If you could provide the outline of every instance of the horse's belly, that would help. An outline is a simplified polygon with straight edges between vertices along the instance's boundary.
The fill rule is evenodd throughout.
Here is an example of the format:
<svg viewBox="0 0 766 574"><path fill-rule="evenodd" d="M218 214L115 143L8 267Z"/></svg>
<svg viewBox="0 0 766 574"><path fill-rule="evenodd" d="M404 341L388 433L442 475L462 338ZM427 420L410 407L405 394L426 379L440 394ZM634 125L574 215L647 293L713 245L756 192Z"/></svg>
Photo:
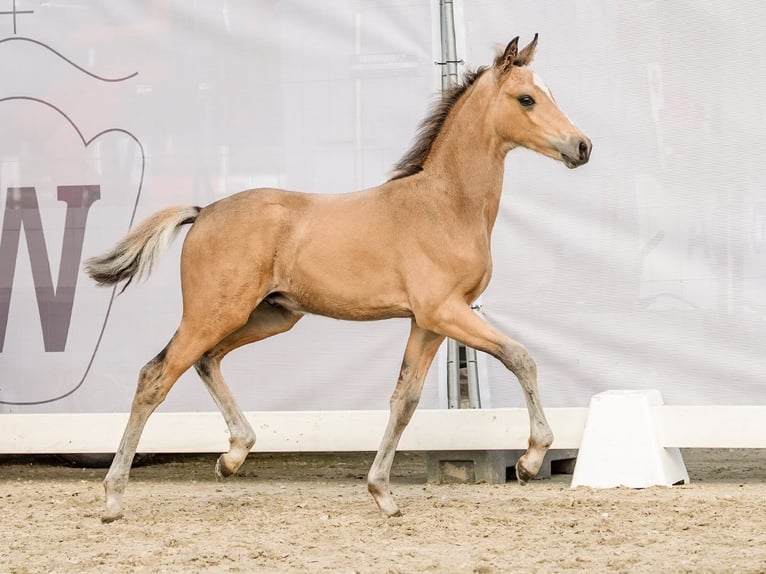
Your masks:
<svg viewBox="0 0 766 574"><path fill-rule="evenodd" d="M331 292L294 294L290 293L277 292L269 295L266 299L268 303L278 305L296 313L320 315L344 320L361 321L378 320L397 317L408 317L412 316L409 306L403 303L398 303L377 297L358 297L340 296Z"/></svg>

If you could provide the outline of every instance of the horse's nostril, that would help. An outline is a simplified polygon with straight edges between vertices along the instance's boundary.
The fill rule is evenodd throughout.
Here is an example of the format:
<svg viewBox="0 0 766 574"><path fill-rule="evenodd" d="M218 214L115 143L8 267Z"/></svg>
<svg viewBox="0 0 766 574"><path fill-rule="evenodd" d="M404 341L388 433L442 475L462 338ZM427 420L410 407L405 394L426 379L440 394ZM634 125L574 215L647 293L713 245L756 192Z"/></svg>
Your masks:
<svg viewBox="0 0 766 574"><path fill-rule="evenodd" d="M581 140L579 144L579 158L582 160L587 160L589 156L590 147L589 146L584 140Z"/></svg>

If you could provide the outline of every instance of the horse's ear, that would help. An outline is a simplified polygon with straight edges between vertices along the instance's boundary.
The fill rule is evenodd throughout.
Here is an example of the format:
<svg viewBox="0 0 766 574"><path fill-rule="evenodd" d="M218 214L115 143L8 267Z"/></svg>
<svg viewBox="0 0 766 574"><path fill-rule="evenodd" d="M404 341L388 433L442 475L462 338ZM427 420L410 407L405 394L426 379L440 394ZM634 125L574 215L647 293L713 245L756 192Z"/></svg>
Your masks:
<svg viewBox="0 0 766 574"><path fill-rule="evenodd" d="M497 68L498 72L501 76L507 73L512 67L518 55L518 45L519 37L517 36L509 42L505 49L502 53L498 53L494 61L494 66Z"/></svg>
<svg viewBox="0 0 766 574"><path fill-rule="evenodd" d="M537 44L538 36L537 32L535 34L533 40L524 48L519 52L518 56L514 59L514 64L520 66L525 66L530 64L534 57L535 52Z"/></svg>

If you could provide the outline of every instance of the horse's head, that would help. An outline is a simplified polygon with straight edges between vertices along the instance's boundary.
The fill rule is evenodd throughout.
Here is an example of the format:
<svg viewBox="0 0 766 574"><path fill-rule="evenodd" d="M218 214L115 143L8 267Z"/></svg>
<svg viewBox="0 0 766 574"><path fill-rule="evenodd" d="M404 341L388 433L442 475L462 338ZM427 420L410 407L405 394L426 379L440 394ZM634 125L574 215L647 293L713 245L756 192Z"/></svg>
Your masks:
<svg viewBox="0 0 766 574"><path fill-rule="evenodd" d="M519 52L517 36L510 42L502 53L498 52L491 70L497 83L498 90L493 108L493 120L498 135L509 147L522 146L563 162L569 169L585 164L589 159L592 145L589 139L575 127L557 105L550 91L539 77L528 65L532 61L537 43L537 34L531 43Z"/></svg>

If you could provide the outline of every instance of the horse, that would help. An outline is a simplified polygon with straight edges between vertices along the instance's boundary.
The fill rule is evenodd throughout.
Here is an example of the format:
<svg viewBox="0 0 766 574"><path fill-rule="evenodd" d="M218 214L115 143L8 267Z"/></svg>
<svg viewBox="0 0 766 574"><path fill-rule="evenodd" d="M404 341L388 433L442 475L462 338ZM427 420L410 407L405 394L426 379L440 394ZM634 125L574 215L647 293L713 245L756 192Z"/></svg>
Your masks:
<svg viewBox="0 0 766 574"><path fill-rule="evenodd" d="M506 153L520 145L575 168L588 162L593 144L558 107L550 91L530 66L537 44L538 35L520 51L517 37L496 53L493 63L465 73L459 84L444 92L421 124L413 145L382 185L350 193L323 195L268 188L246 190L204 206L176 206L159 211L132 229L108 252L85 261L85 272L100 285L114 285L147 276L166 247L183 226L190 226L179 257L183 306L181 322L165 348L141 368L128 422L104 482L106 505L102 520L108 523L122 517L122 501L132 462L145 424L181 374L193 365L226 420L230 435L229 450L219 456L214 469L220 479L237 473L257 438L221 375L221 360L234 349L288 331L307 313L347 320L364 321L409 317L410 331L398 378L391 398L388 423L367 478L368 491L387 518L402 514L389 488L390 471L399 440L418 404L427 372L442 341L448 337L493 356L515 375L524 392L530 423L528 447L515 466L518 480L523 485L536 475L554 438L539 399L536 364L525 347L482 320L470 307L489 283L492 272L491 235L499 208Z"/></svg>

